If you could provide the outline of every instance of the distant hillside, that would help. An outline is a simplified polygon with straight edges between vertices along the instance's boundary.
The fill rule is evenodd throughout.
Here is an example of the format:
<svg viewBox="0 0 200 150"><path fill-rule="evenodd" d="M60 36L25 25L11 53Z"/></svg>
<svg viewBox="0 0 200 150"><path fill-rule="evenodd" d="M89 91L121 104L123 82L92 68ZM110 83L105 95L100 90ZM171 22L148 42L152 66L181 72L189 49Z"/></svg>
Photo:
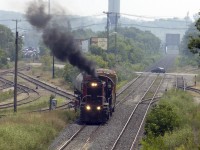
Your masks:
<svg viewBox="0 0 200 150"><path fill-rule="evenodd" d="M26 21L25 22L25 18L23 14L15 12L5 11L1 11L0 9L0 19L1 17L0 22L0 24L2 24L8 27L13 30L14 30L16 25L14 21L12 20L20 20L19 24L17 25L19 25L19 29L21 28L30 27L29 23Z"/></svg>
<svg viewBox="0 0 200 150"><path fill-rule="evenodd" d="M18 28L19 36L23 36L24 42L24 47L30 47L28 46L34 47L38 47L38 45L40 38L40 34L38 34L35 31L26 19L24 14L16 12L6 11L1 11L0 9L0 24L2 24L6 26L12 30L14 33L16 30L16 22L12 20L19 20L18 24Z"/></svg>
<svg viewBox="0 0 200 150"><path fill-rule="evenodd" d="M168 33L172 33L181 34L181 38L183 36L189 25L190 24L192 23L190 19L186 18L187 19L180 19L176 18L170 19L161 19L153 21L147 21L135 20L123 17L121 17L119 21L119 22L118 26L125 27L134 27L144 31L149 31L156 35L159 38L164 42L165 40L165 35ZM8 27L14 32L15 32L15 22L11 20L16 19L21 20L18 24L18 28L19 34L21 34L26 35L24 39L25 43L25 46L30 46L37 47L40 39L40 34L38 34L26 20L26 19L23 14L15 12L4 11L0 11L0 24L2 24ZM96 32L99 31L104 31L106 30L107 18L88 17L74 16L69 16L71 27L74 30L82 28L84 29L89 28Z"/></svg>
<svg viewBox="0 0 200 150"><path fill-rule="evenodd" d="M156 35L159 38L164 42L165 41L165 37L167 33L174 34L180 34L182 39L182 37L189 26L192 22L189 18L179 19L180 18L163 19L159 19L152 21L147 21L135 20L123 17L122 16L119 20L118 26L125 27L134 27L144 31L149 31ZM71 19L71 21L72 29L89 28L90 28L94 31L105 31L106 29L107 19L105 18L94 18L90 17L80 18L80 16L79 19ZM74 18L78 18L78 17L74 17Z"/></svg>
<svg viewBox="0 0 200 150"><path fill-rule="evenodd" d="M121 21L121 25L124 26L129 26L138 28L141 30L146 31L150 31L158 37L164 42L165 41L165 37L167 33L174 34L180 34L182 39L182 37L186 31L189 27L189 25L193 22L189 19L180 19L176 18L170 19L160 19L152 21L139 21L131 20L124 18L122 18Z"/></svg>

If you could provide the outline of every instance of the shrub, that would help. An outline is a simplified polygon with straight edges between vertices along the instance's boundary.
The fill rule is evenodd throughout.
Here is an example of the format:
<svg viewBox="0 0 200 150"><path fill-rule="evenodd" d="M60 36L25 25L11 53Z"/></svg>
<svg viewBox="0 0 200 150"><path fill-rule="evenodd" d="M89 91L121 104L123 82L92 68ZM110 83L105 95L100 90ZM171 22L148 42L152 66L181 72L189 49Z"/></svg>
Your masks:
<svg viewBox="0 0 200 150"><path fill-rule="evenodd" d="M163 140L167 148L169 149L182 148L180 147L184 148L183 147L187 149L191 149L189 148L193 143L194 145L194 139L193 132L191 128L192 127L187 126L186 127L179 129L172 133L166 133L164 137L163 136Z"/></svg>
<svg viewBox="0 0 200 150"><path fill-rule="evenodd" d="M7 99L12 98L13 94L13 90L8 90L10 91L1 92L0 95L1 98L0 101L3 101Z"/></svg>
<svg viewBox="0 0 200 150"><path fill-rule="evenodd" d="M165 133L166 132L170 132L174 129L179 126L180 120L173 108L173 107L168 104L162 104L154 106L152 110L148 116L146 122L145 128L145 132L148 134L150 133L154 135L154 136L158 136L162 135L162 137Z"/></svg>
<svg viewBox="0 0 200 150"><path fill-rule="evenodd" d="M173 91L175 90L171 90L166 93L160 101L158 105L154 107L147 117L147 124L145 125L146 137L142 141L142 150L160 150L160 149L164 150L173 149L180 150L195 149L199 149L200 145L199 146L200 132L200 113L199 109L200 105L196 107L192 97L189 93L179 90Z"/></svg>

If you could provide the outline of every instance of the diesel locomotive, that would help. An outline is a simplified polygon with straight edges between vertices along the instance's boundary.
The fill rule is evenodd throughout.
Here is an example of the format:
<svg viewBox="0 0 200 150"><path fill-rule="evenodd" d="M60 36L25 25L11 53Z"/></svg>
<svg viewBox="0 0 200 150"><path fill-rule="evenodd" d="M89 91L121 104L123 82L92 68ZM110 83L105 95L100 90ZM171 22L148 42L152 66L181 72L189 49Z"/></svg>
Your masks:
<svg viewBox="0 0 200 150"><path fill-rule="evenodd" d="M89 122L98 123L104 123L109 120L110 117L114 111L115 107L116 99L116 88L117 76L115 71L114 70L104 69L96 69L97 77L94 77L85 73L82 73L77 76L76 79L74 86L74 93L79 104L80 115L79 118L80 122L84 122L85 123Z"/></svg>

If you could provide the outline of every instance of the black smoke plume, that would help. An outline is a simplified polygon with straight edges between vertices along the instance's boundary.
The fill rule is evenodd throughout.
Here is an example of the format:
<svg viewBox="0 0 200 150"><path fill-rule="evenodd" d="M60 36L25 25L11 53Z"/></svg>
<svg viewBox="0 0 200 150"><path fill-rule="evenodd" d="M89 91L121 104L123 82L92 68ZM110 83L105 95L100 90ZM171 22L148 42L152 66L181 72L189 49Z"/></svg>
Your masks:
<svg viewBox="0 0 200 150"><path fill-rule="evenodd" d="M52 17L52 16L46 13L45 10L45 3L43 1L39 0L38 2L30 2L29 6L26 12L26 18L28 18L28 21L34 26L40 29L41 27L41 29L45 27Z"/></svg>
<svg viewBox="0 0 200 150"><path fill-rule="evenodd" d="M82 53L76 43L72 34L69 29L68 24L68 19L65 17L61 17L66 15L64 14L58 16L54 16L53 14L49 15L45 10L45 6L43 1L41 0L36 1L38 2L31 2L26 12L26 17L30 23L38 29L42 30L43 34L42 37L45 44L47 46L51 49L52 52L55 57L62 61L66 61L68 60L70 64L77 67L81 70L84 71L93 76L96 76L95 66L93 62L87 59L86 58Z"/></svg>

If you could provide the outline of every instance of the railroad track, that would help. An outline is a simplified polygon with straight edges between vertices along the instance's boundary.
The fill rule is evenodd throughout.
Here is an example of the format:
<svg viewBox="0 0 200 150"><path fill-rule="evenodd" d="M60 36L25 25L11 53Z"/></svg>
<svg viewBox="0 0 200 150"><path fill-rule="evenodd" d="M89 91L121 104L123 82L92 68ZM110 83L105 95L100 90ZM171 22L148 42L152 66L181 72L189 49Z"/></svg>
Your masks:
<svg viewBox="0 0 200 150"><path fill-rule="evenodd" d="M22 77L21 78L34 84L39 87L43 87L42 88L51 92L60 96L62 96L70 99L74 98L74 95L70 93L60 89L60 88L53 86L39 80L25 74L19 71L27 70L31 68L29 66L25 66L25 67L18 68L18 77ZM1 76L5 75L9 73L13 73L14 75L13 69L9 69L9 70L4 71L0 73L0 77ZM10 82L12 82L11 80Z"/></svg>
<svg viewBox="0 0 200 150"><path fill-rule="evenodd" d="M17 101L17 105L19 106L21 105L30 103L40 98L40 96L38 92L33 89L30 88L20 84L18 84L17 89L18 87L18 91L17 95L19 95L23 93L26 93L27 96L23 98L22 99ZM11 87L13 87L14 83L13 82L1 77L0 76L0 81L1 79L2 83L3 81L6 88ZM0 109L4 109L13 107L13 102L7 102L9 103L0 104ZM35 93L35 96L34 97L30 99L30 93Z"/></svg>
<svg viewBox="0 0 200 150"><path fill-rule="evenodd" d="M69 99L73 99L74 97L74 95L70 93L60 89L60 88L52 86L48 84L34 78L27 75L23 73L19 72L18 75L20 77L23 79L32 83L39 87L43 88L44 89L52 92L53 93L57 94L57 95L65 97Z"/></svg>
<svg viewBox="0 0 200 150"><path fill-rule="evenodd" d="M164 77L159 81L159 85L155 85L158 87L156 88L152 86L154 86L157 79L156 77L155 80L153 80L151 84L144 94L138 102L132 111L126 123L120 133L113 145L111 149L111 150L118 149L128 149L132 150L133 149L138 137L138 136L143 124L148 111L149 110L152 103L155 98L159 88L160 88L161 84L163 81ZM145 98L145 97L152 88L154 91L154 93L150 101L146 101L146 103L144 106L143 101ZM137 115L140 114L140 117ZM137 117L137 121L136 123L136 119ZM128 138L127 140L127 136L128 134ZM131 140L128 140L129 139Z"/></svg>
<svg viewBox="0 0 200 150"><path fill-rule="evenodd" d="M48 84L36 79L25 74L21 72L18 72L18 77L20 77L25 80L34 84L39 87L51 92L57 95L67 98L69 101L67 103L56 107L56 109L61 109L72 108L69 106L71 106L74 99L75 98L74 95L59 88ZM18 84L17 86L18 90L18 95L24 92L25 93L27 93L27 97L17 101L17 105L20 105L18 106L25 104L30 103L40 98L39 93L35 90L27 87L23 85ZM14 73L13 70L14 69L9 69L0 73L0 81L2 82L1 89L4 89L15 86L13 85L15 84L11 81L4 79L6 78L1 77L10 73ZM13 106L13 102L9 103L3 104L0 105L0 109L7 108L9 108ZM31 98L30 97L29 91L36 92L38 96L35 97L31 99L33 100L27 100ZM48 108L45 108L41 109L33 111L31 112L36 112L41 111L39 112L47 111L50 109ZM29 65L28 67L24 67L18 68L18 71L21 71L30 69Z"/></svg>
<svg viewBox="0 0 200 150"><path fill-rule="evenodd" d="M57 150L72 149L75 141L79 141L78 147L76 144L76 148L79 147L78 149L87 149L88 146L89 148L89 144L93 141L95 136L101 127L102 126L92 126L90 130L89 131L84 128L87 126L83 125L81 128L80 132L77 131L73 136L69 137L70 140L67 140L63 145L58 148L57 149ZM124 95L123 92L127 94L126 95L125 98L124 98L120 100L122 101L118 100L118 105L116 105L116 108L119 104L120 103L124 103L128 96L127 95L130 95L131 92L133 95L133 91L136 91L136 86L138 89L142 84L143 81L144 83L144 79L148 77L143 76L143 78L141 75L136 78L136 79L131 81L125 89L120 92L120 94L117 94L117 98L119 98L119 95ZM84 134L85 136L83 137L87 137L87 138L81 141L82 140L77 140L83 136ZM146 101L151 101L149 100L144 100L141 104L147 102L143 102ZM88 135L89 134L85 135L89 132L91 133ZM126 89L127 87L128 91L127 93ZM131 88L133 90L130 90L130 86ZM148 75L145 76L149 76L149 73ZM73 143L70 142L74 141L73 142ZM135 86L134 84L135 82ZM139 84L140 86L138 86ZM84 133L85 131L86 133Z"/></svg>
<svg viewBox="0 0 200 150"><path fill-rule="evenodd" d="M64 97L69 100L69 101L64 104L60 105L55 108L55 110L62 109L68 109L72 107L73 107L74 103L75 96L74 95L74 94L68 92L61 89L57 87L55 87L46 83L43 82L39 80L24 74L24 73L19 72L18 75L20 77L25 80L34 84L39 87L51 92L55 94L56 95L58 95ZM49 108L42 108L44 109L40 109L33 111L30 112L42 112L49 111Z"/></svg>
<svg viewBox="0 0 200 150"><path fill-rule="evenodd" d="M186 90L192 91L197 93L200 94L200 90L192 87L187 86L189 87L186 87Z"/></svg>
<svg viewBox="0 0 200 150"><path fill-rule="evenodd" d="M6 83L8 82L4 81L6 80L0 79L1 84L0 85L0 90L3 90L8 88L12 86Z"/></svg>
<svg viewBox="0 0 200 150"><path fill-rule="evenodd" d="M56 149L59 150L70 149L70 144L73 140L79 136L80 136L81 132L85 132L86 131L86 127L85 125L81 125L79 130L76 131L78 132L76 132L70 137L69 138L66 142ZM116 103L121 103L119 102L122 101L124 101L124 98L121 101L120 99L120 97L123 97L122 95L128 95L126 94L131 92L129 91L127 91L130 87L134 85L141 77L143 75L139 75L136 79L134 79L130 82L124 87L123 88L120 92L118 92L116 96L117 96L118 102ZM79 148L81 149L86 148L88 144L93 138L92 138L95 133L96 135L96 133L100 127L100 125L94 126L93 126L90 132L91 133L86 140L87 141L82 143L83 146L79 146L83 148ZM115 106L117 107L118 104ZM73 145L72 143L71 145Z"/></svg>

